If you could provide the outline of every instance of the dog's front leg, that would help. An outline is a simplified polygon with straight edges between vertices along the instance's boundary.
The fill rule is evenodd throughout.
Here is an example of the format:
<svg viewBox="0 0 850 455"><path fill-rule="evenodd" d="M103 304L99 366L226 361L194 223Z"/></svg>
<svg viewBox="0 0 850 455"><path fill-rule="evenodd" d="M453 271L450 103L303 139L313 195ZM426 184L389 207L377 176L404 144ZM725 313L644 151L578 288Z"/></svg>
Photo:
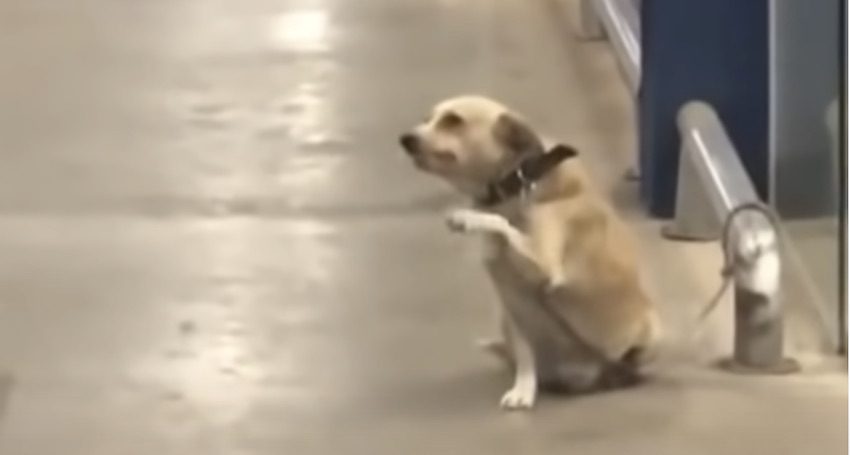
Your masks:
<svg viewBox="0 0 850 455"><path fill-rule="evenodd" d="M496 259L487 262L487 268L500 299L503 307L502 326L504 334L506 359L513 371L514 379L511 388L502 396L500 404L503 409L526 409L533 407L536 397L538 384L536 371L536 361L533 348L514 317L512 313L527 304L526 298L517 289L513 274L503 261Z"/></svg>
<svg viewBox="0 0 850 455"><path fill-rule="evenodd" d="M505 409L522 409L532 407L536 399L537 391L537 383L536 366L533 349L511 314L511 309L524 305L523 296L517 295L516 290L512 288L510 274L503 269L504 265L494 262L487 265L504 306L502 317L503 330L505 336L507 360L514 370L514 379L512 387L503 395L500 405ZM521 260L520 268L542 282L547 282L547 274L537 261L525 235L514 227L503 217L499 215L467 209L459 209L450 213L447 219L447 224L452 231L472 233L486 233L496 235L506 242L513 255ZM488 346L492 351L499 343Z"/></svg>
<svg viewBox="0 0 850 455"><path fill-rule="evenodd" d="M514 369L514 379L512 387L502 396L500 403L502 408L510 410L531 408L534 404L537 392L537 385L536 365L533 350L527 339L516 324L512 317L506 316L507 329L507 340L512 357Z"/></svg>
<svg viewBox="0 0 850 455"><path fill-rule="evenodd" d="M552 276L538 259L529 242L526 235L511 225L509 221L500 215L469 209L458 209L449 213L446 220L449 228L455 232L472 233L483 233L494 234L507 243L509 249L513 256L518 259L518 264L521 272L527 276L530 281L540 283L545 286L551 286Z"/></svg>

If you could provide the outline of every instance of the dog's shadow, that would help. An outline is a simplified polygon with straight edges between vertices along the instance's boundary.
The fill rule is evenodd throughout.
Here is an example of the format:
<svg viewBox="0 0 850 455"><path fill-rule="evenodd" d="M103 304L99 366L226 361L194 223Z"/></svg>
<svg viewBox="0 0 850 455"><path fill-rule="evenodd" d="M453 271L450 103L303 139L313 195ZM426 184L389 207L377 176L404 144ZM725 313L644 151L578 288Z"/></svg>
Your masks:
<svg viewBox="0 0 850 455"><path fill-rule="evenodd" d="M396 410L406 414L429 415L438 417L480 414L481 410L496 406L501 395L505 391L510 379L507 373L496 368L477 365L475 367L454 373L417 378L388 388L382 392L384 400L393 404Z"/></svg>
<svg viewBox="0 0 850 455"><path fill-rule="evenodd" d="M556 436L595 438L611 428L612 419L617 421L618 434L640 434L669 427L679 411L684 392L683 384L676 377L666 376L648 376L640 384L627 388L578 394L542 391L533 410L519 414L538 426L536 430ZM505 368L477 364L469 369L446 375L419 378L414 382L408 382L386 389L383 398L399 416L415 416L420 419L445 421L447 419L469 421L500 419L518 413L503 413L499 408L500 398L510 385L511 376ZM568 428L563 426L563 422L572 422Z"/></svg>

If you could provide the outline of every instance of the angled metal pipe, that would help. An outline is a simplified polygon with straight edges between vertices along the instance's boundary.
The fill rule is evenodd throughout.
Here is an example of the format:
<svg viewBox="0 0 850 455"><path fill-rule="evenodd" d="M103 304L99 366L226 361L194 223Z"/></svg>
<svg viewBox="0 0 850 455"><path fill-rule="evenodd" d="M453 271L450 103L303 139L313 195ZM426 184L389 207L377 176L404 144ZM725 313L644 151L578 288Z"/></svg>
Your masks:
<svg viewBox="0 0 850 455"><path fill-rule="evenodd" d="M739 258L740 264L730 272L735 285L735 336L733 357L724 364L735 371L758 373L785 373L797 370L797 363L783 355L783 313L779 293L781 258L779 250L779 233L773 217L765 210L740 211L741 206L759 207L763 206L728 135L713 108L705 103L696 101L685 104L679 112L677 121L681 139L681 148L675 218L662 232L669 238L680 240L715 240L721 232L721 223L728 223L728 234L724 240L724 253L731 258Z"/></svg>

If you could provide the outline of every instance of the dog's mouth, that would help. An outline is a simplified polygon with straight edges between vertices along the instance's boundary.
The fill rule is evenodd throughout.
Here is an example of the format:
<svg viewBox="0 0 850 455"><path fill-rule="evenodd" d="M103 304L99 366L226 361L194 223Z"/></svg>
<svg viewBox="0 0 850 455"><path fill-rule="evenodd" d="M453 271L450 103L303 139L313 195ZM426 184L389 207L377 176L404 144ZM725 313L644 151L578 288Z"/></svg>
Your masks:
<svg viewBox="0 0 850 455"><path fill-rule="evenodd" d="M451 172L456 162L452 155L446 154L441 154L437 152L426 152L410 156L411 161L416 169L436 175L445 176Z"/></svg>
<svg viewBox="0 0 850 455"><path fill-rule="evenodd" d="M411 161L416 169L424 171L430 171L427 162L422 155L417 156L411 156Z"/></svg>

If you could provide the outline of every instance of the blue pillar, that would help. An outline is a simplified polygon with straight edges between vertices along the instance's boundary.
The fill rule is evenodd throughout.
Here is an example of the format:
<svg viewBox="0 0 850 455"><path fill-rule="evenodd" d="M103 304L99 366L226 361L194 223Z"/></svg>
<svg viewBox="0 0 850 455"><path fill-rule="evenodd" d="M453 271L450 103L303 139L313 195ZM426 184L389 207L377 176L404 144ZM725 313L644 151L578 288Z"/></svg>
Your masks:
<svg viewBox="0 0 850 455"><path fill-rule="evenodd" d="M638 99L639 129L639 149L642 173L641 194L652 216L669 217L673 215L680 142L675 120L679 108L688 101L698 99L708 102L716 109L760 195L766 197L768 186L768 0L641 0L642 82Z"/></svg>

